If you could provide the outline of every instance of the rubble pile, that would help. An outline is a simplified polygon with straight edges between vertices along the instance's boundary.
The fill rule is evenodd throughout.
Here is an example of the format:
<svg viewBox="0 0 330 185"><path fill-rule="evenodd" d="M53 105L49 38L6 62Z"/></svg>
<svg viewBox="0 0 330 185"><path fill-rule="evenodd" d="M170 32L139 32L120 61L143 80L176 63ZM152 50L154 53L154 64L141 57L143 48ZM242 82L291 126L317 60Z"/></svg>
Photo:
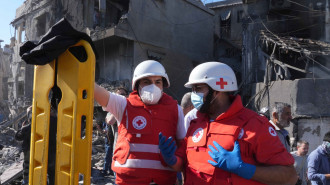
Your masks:
<svg viewBox="0 0 330 185"><path fill-rule="evenodd" d="M0 152L0 177L4 171L8 169L13 165L18 164L23 162L23 153L21 149L21 142L15 140L15 136L16 130L9 127L4 127L0 132L0 138L1 144L3 148ZM92 155L91 164L92 168L91 179L91 185L110 185L114 184L114 177L109 175L105 176L100 172L103 168L104 159L105 155L104 144L104 136L99 135L98 131L93 131L92 146ZM23 177L20 177L10 182L10 184L20 184Z"/></svg>
<svg viewBox="0 0 330 185"><path fill-rule="evenodd" d="M0 139L1 143L0 144L3 145L3 149L1 150L0 151L0 175L13 164L16 162L23 160L23 155L21 155L21 151L20 144L19 142L15 140L15 135L16 131L14 129L10 128L5 128L0 131Z"/></svg>
<svg viewBox="0 0 330 185"><path fill-rule="evenodd" d="M97 82L97 84L100 84L100 86L105 88L106 89L111 92L114 92L115 90L115 88L120 87L125 87L126 89L130 89L130 81L128 79L124 80L119 80L113 81L102 78L100 78Z"/></svg>
<svg viewBox="0 0 330 185"><path fill-rule="evenodd" d="M21 151L21 143L16 140L15 139L15 135L16 131L12 128L7 127L0 129L0 139L2 147L3 147L0 151L0 176L8 169L13 165L19 163L23 161L23 154ZM20 178L12 181L11 183L12 185L21 184L21 181L22 177ZM1 183L1 178L0 181Z"/></svg>

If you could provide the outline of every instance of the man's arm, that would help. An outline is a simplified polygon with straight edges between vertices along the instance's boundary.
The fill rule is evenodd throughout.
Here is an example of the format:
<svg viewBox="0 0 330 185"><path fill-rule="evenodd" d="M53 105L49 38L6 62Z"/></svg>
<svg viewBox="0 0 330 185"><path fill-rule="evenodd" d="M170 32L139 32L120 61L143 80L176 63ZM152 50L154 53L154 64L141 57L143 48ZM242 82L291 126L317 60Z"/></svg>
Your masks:
<svg viewBox="0 0 330 185"><path fill-rule="evenodd" d="M94 97L97 102L103 107L106 107L108 103L110 97L110 93L107 90L100 86L95 83L94 84Z"/></svg>
<svg viewBox="0 0 330 185"><path fill-rule="evenodd" d="M173 138L169 136L168 140L165 135L164 137L160 131L159 136L159 146L160 152L164 160L167 164L169 166L174 170L177 171L182 171L182 169L183 161L181 157L175 155L176 150L177 148L175 144L175 142L173 142ZM182 141L184 141L183 139Z"/></svg>
<svg viewBox="0 0 330 185"><path fill-rule="evenodd" d="M297 180L297 175L293 165L287 166L282 165L264 166L258 166L243 162L241 158L240 149L238 141L235 141L234 148L232 151L227 151L215 141L213 141L215 148L211 145L209 145L210 151L208 152L210 156L214 161L210 160L208 161L211 165L229 172L234 173L246 179L252 179L266 184L277 185L294 185Z"/></svg>
<svg viewBox="0 0 330 185"><path fill-rule="evenodd" d="M324 182L322 183L326 184L326 178L327 180L326 174L322 174L318 172L318 168L320 165L321 161L317 153L312 152L309 156L308 159L308 179L312 181Z"/></svg>
<svg viewBox="0 0 330 185"><path fill-rule="evenodd" d="M294 167L292 166L256 166L256 170L253 176L252 177L253 180L267 184L274 185L294 185L296 182L298 178Z"/></svg>

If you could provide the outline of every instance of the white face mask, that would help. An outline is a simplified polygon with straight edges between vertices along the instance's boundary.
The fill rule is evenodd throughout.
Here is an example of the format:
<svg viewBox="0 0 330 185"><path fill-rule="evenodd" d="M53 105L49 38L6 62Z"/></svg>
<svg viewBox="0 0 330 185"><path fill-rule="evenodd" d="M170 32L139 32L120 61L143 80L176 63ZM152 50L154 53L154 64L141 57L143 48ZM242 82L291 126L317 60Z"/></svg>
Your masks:
<svg viewBox="0 0 330 185"><path fill-rule="evenodd" d="M142 88L140 88L139 92L141 100L146 104L149 105L157 104L160 99L162 95L162 93L161 89L156 86L157 85L152 84L150 85L148 85Z"/></svg>

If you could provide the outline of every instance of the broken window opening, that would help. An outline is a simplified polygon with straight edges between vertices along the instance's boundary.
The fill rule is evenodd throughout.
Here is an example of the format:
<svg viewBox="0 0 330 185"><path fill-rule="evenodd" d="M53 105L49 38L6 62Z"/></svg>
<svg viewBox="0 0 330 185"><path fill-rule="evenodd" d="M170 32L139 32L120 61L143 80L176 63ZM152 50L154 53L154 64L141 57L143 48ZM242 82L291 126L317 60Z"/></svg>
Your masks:
<svg viewBox="0 0 330 185"><path fill-rule="evenodd" d="M26 35L25 30L23 30L21 35L22 35L21 41L22 43L25 42L26 38L26 37L25 33Z"/></svg>
<svg viewBox="0 0 330 185"><path fill-rule="evenodd" d="M93 26L94 30L97 26L100 26L100 16L99 5L99 1L97 0L95 0L94 5L93 20Z"/></svg>
<svg viewBox="0 0 330 185"><path fill-rule="evenodd" d="M39 37L43 36L46 32L46 26L47 20L46 13L43 14L36 18L36 36Z"/></svg>
<svg viewBox="0 0 330 185"><path fill-rule="evenodd" d="M15 29L15 34L16 36L16 32L17 30L17 39L18 43L21 43L25 41L25 24L24 22L20 24L17 28L18 29Z"/></svg>
<svg viewBox="0 0 330 185"><path fill-rule="evenodd" d="M220 37L223 38L230 38L231 34L231 12L230 10L225 12L220 15Z"/></svg>
<svg viewBox="0 0 330 185"><path fill-rule="evenodd" d="M24 82L23 81L19 81L17 87L17 93L18 97L24 96Z"/></svg>
<svg viewBox="0 0 330 185"><path fill-rule="evenodd" d="M127 13L129 8L129 0L95 0L94 7L94 21L93 26L94 30L97 26L104 27L112 27L118 24L121 17Z"/></svg>
<svg viewBox="0 0 330 185"><path fill-rule="evenodd" d="M129 8L129 0L106 0L106 13L107 11L106 17L109 19L104 21L106 21L106 25L107 27L111 27L118 24L121 17L127 13Z"/></svg>
<svg viewBox="0 0 330 185"><path fill-rule="evenodd" d="M243 10L239 10L238 12L237 10L237 23L238 23L242 22L243 16Z"/></svg>

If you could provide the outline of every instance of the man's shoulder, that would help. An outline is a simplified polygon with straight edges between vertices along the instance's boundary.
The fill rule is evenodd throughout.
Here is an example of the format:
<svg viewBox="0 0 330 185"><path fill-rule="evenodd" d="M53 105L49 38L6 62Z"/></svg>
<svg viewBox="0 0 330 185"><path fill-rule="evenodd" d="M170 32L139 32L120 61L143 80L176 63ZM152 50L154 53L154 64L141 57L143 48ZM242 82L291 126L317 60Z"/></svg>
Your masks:
<svg viewBox="0 0 330 185"><path fill-rule="evenodd" d="M271 124L270 124L268 119L264 116L262 116L255 112L249 109L244 109L245 113L243 114L248 115L249 119L248 117L248 124L251 125L252 123L253 127L254 127L258 126L256 125L263 126L271 126Z"/></svg>
<svg viewBox="0 0 330 185"><path fill-rule="evenodd" d="M185 122L190 122L195 119L197 118L197 109L193 108L195 109L193 109L186 114L185 119L184 117Z"/></svg>
<svg viewBox="0 0 330 185"><path fill-rule="evenodd" d="M297 151L293 151L289 153L292 155L295 159L298 158L302 157L297 155Z"/></svg>
<svg viewBox="0 0 330 185"><path fill-rule="evenodd" d="M316 149L311 152L308 156L308 159L314 159L318 158L321 154L319 151L319 147L316 148Z"/></svg>

